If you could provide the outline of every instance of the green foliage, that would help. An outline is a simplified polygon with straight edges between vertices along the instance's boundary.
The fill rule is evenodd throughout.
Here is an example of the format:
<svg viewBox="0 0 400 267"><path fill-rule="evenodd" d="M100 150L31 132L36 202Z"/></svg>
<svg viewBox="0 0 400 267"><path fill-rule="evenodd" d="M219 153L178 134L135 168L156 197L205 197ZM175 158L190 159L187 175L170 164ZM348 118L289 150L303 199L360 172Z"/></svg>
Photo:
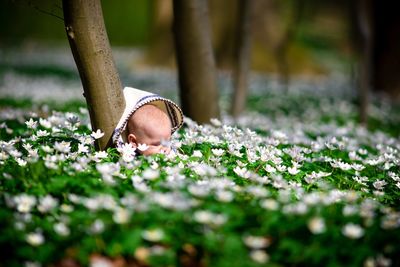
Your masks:
<svg viewBox="0 0 400 267"><path fill-rule="evenodd" d="M29 263L52 264L66 258L72 258L83 265L90 265L94 255L102 255L111 260L122 257L128 261L151 266L192 266L200 263L206 266L361 266L371 261L376 264L387 260L397 265L399 230L399 165L399 145L397 140L377 129L372 132L357 128L352 121L355 117L353 111L332 113L322 111L314 114L304 106L282 102L282 108L275 106L279 99L261 106L261 100L252 100L253 107L264 108L273 127L259 123L266 116L252 117L241 123L240 128L215 121L210 125L198 125L188 120L186 124L172 140L176 151L168 155L138 156L132 160L124 158L125 150L113 148L102 152L94 152L92 132L81 121L87 121L87 113L78 108L75 113L50 112L40 116L28 112L29 101L3 100L2 105L14 106L0 128L0 236L1 262L7 266L18 266ZM281 122L282 118L297 120L297 116L306 123L300 128L293 127L296 123ZM315 103L314 109L322 108L315 99L299 98L302 103ZM313 118L314 124L308 125L309 119L304 113ZM79 122L74 116L81 117Z"/></svg>

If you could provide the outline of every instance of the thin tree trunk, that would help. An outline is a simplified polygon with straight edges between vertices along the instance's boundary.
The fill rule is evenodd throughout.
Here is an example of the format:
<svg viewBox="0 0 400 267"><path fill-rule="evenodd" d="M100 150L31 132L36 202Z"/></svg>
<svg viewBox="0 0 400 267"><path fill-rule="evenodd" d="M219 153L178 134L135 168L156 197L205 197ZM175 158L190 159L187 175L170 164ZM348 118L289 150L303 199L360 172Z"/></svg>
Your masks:
<svg viewBox="0 0 400 267"><path fill-rule="evenodd" d="M359 109L360 123L366 125L368 121L368 115L369 93L371 89L372 65L373 42L373 38L372 5L371 1L363 0L358 0L358 25L361 37L361 52L359 66L358 91L359 89Z"/></svg>
<svg viewBox="0 0 400 267"><path fill-rule="evenodd" d="M104 23L100 0L63 0L63 7L65 27L72 53L80 75L89 112L93 130L101 129L105 133L103 137L98 140L96 145L96 149L104 150L112 144L111 138L113 131L121 116L125 107L125 101L123 95L121 82L115 66L107 34Z"/></svg>
<svg viewBox="0 0 400 267"><path fill-rule="evenodd" d="M174 30L175 48L179 75L180 95L183 112L187 116L200 123L206 123L212 118L219 118L218 93L216 83L216 70L210 34L210 27L207 4L205 0L173 0L174 19L173 28Z"/></svg>
<svg viewBox="0 0 400 267"><path fill-rule="evenodd" d="M287 58L287 54L289 46L295 36L301 20L304 7L304 0L293 0L290 2L291 6L291 15L288 22L286 26L286 30L282 38L279 42L276 48L276 52L277 68L278 70L280 83L283 87L286 93L289 91L290 79L290 72L289 63Z"/></svg>
<svg viewBox="0 0 400 267"><path fill-rule="evenodd" d="M373 79L372 81L374 90L387 96L393 101L400 103L400 77L399 73L400 67L400 19L397 1L371 1L371 10L373 14L373 34L372 38L374 47L372 49L372 69Z"/></svg>
<svg viewBox="0 0 400 267"><path fill-rule="evenodd" d="M252 18L253 16L252 12L253 8L254 0L240 0L239 4L238 15L237 36L235 53L234 58L234 70L233 74L234 86L234 91L231 109L231 115L236 119L245 108L247 96L248 79L250 67L251 39Z"/></svg>

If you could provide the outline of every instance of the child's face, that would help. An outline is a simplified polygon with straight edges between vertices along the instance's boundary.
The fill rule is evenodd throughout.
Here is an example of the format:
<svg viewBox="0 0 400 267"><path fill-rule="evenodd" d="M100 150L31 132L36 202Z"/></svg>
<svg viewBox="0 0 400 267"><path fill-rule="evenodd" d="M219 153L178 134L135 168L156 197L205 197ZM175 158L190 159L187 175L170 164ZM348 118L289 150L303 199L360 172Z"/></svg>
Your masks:
<svg viewBox="0 0 400 267"><path fill-rule="evenodd" d="M167 154L170 152L171 148L167 145L164 144L169 142L171 138L171 130L169 129L162 129L158 128L160 129L155 129L154 131L150 132L149 131L147 135L140 136L136 136L136 140L135 141L131 138L129 141L133 146L137 148L140 144L144 144L148 146L147 150L141 151L138 149L142 155L146 156L154 154L162 153Z"/></svg>

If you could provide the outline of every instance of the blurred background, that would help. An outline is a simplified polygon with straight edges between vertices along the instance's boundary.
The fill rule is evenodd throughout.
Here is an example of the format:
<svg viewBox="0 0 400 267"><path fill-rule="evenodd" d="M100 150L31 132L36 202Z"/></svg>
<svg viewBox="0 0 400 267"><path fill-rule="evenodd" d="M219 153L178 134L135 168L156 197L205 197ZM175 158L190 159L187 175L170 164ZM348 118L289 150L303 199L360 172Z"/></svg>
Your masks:
<svg viewBox="0 0 400 267"><path fill-rule="evenodd" d="M369 0L352 1L342 0L332 1L310 0L254 0L251 28L251 38L250 69L252 74L266 77L282 90L289 90L297 85L295 81L305 81L313 83L335 79L338 86L332 90L352 90L352 94L359 94L360 80L364 80L368 90L386 94L392 99L397 99L400 85L400 80L397 73L400 68L399 57L400 23L393 4ZM20 87L23 95L25 85L21 81L33 75L44 75L54 89L75 88L79 80L65 33L61 1L49 0L6 0L0 2L0 93L6 95ZM172 0L103 0L102 4L105 23L123 84L155 90L176 88L174 44L171 27L173 18ZM219 75L219 88L223 91L230 82L229 76L234 64L234 51L237 40L237 24L241 10L239 0L208 0L212 35L212 42ZM31 88L35 86L36 81L27 80ZM361 75L360 67L366 71L365 75ZM43 79L36 87L43 87ZM160 77L166 78L157 82Z"/></svg>
<svg viewBox="0 0 400 267"><path fill-rule="evenodd" d="M352 66L354 54L351 37L351 18L349 1L271 0L256 0L255 19L253 26L253 45L251 61L251 70L269 73L279 73L281 60L289 62L291 74L325 75L334 72L349 72ZM139 49L144 53L140 63L144 65L153 65L173 68L175 64L171 26L173 17L171 0L116 0L112 1L102 1L103 13L111 45L115 47L124 47ZM2 48L10 47L25 50L33 49L40 45L55 45L68 46L63 21L55 16L63 18L61 1L47 0L20 0L12 1L6 0L0 2L0 21L3 26L0 30ZM209 11L213 34L212 38L217 64L220 69L230 69L235 41L235 28L238 15L238 0L209 0ZM277 56L280 46L285 46L284 59Z"/></svg>

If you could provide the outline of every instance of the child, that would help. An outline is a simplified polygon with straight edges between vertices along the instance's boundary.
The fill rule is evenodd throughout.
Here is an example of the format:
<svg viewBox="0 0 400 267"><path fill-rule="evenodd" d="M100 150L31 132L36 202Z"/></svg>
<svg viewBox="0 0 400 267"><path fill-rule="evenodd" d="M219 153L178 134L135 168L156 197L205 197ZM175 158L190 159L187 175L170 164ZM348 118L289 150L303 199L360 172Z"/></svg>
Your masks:
<svg viewBox="0 0 400 267"><path fill-rule="evenodd" d="M164 142L168 143L173 133L183 125L183 114L181 110L175 103L170 100L148 92L129 87L124 87L124 94L126 105L124 112L113 134L113 141L116 146L120 146L125 143L129 143L135 148L141 150L143 146L147 148L141 152L144 155L149 155L157 153L169 153L170 149Z"/></svg>

